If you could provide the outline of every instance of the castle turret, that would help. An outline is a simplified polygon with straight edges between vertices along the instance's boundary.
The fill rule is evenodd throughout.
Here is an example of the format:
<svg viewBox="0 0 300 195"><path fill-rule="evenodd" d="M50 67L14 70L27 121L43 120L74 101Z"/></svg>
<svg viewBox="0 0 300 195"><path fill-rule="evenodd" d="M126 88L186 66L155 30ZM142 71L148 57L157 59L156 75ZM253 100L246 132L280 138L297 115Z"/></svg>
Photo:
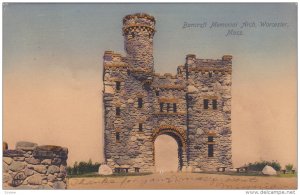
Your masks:
<svg viewBox="0 0 300 195"><path fill-rule="evenodd" d="M128 60L131 66L131 71L132 75L137 77L138 79L143 80L151 78L153 71L154 62L153 55L153 38L155 31L155 18L147 14L141 13L136 13L138 14L128 15L123 18L123 31L125 51L126 51Z"/></svg>

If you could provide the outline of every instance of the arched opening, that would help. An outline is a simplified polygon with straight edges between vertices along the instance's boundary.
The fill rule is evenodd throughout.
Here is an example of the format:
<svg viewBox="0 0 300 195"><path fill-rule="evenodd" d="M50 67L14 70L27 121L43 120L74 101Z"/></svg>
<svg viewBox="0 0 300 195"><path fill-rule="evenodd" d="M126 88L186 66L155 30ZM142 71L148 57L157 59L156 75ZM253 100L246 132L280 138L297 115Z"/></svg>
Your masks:
<svg viewBox="0 0 300 195"><path fill-rule="evenodd" d="M176 172L180 170L182 166L182 155L180 151L182 150L181 144L171 135L163 134L158 136L155 140L154 145L154 152L155 166L156 172Z"/></svg>

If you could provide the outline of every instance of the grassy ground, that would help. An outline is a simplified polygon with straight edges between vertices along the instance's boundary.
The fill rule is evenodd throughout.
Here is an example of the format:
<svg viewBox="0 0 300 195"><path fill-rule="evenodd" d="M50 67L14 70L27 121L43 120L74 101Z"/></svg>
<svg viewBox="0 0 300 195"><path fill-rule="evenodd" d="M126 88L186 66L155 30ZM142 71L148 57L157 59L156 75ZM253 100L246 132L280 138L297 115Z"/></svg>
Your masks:
<svg viewBox="0 0 300 195"><path fill-rule="evenodd" d="M292 173L282 174L282 173L275 176L268 176L264 175L260 172L247 172L249 173L241 172L240 173L234 172L203 172L201 173L192 173L195 174L206 174L223 175L242 176L252 176L271 177L285 177L283 178L297 177L297 174L290 174ZM153 173L115 173L111 175L100 175L96 172L92 172L94 173L88 173L77 175L69 175L66 177L71 178L77 178L96 177L117 177L134 176L138 176L149 175Z"/></svg>
<svg viewBox="0 0 300 195"><path fill-rule="evenodd" d="M78 178L95 177L116 177L133 176L138 176L149 175L153 173L115 173L111 175L100 175L96 172L92 173L88 173L77 175L69 175L66 177L71 178Z"/></svg>
<svg viewBox="0 0 300 195"><path fill-rule="evenodd" d="M289 173L285 174L281 173L277 175L273 176L271 176L265 175L260 172L239 172L241 173L233 172L203 172L201 173L210 174L215 174L224 175L241 176L253 176L270 177L288 177L286 178L293 177L297 177L297 176L296 172L295 174ZM200 173L199 173L197 174L202 174Z"/></svg>

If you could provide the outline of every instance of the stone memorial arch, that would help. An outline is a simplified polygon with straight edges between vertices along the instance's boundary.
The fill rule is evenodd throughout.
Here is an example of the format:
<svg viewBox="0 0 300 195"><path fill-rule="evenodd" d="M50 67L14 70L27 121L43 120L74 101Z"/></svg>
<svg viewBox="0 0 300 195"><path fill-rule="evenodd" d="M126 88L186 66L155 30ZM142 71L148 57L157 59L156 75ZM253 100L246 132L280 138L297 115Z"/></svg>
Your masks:
<svg viewBox="0 0 300 195"><path fill-rule="evenodd" d="M123 19L123 27L124 45L126 56L112 51L105 51L103 58L103 76L104 134L104 145L105 161L114 171L139 172L155 172L154 142L157 137L164 134L172 136L178 143L179 170L214 170L218 167L232 167L231 144L231 89L232 55L225 55L220 59L201 59L192 54L186 55L184 64L177 67L177 73L173 75L169 73L161 74L155 72L154 67L153 47L156 21L153 16L143 13L126 15Z"/></svg>

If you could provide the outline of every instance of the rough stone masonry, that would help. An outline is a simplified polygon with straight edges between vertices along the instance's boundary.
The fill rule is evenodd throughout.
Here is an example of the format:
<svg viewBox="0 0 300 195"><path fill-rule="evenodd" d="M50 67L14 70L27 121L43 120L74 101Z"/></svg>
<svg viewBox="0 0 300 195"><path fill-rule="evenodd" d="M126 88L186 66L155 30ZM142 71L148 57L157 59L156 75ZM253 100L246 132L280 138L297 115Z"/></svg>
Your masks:
<svg viewBox="0 0 300 195"><path fill-rule="evenodd" d="M106 163L116 172L155 172L155 153L154 142L157 137L163 134L171 136L178 142L178 171L216 170L219 166L230 168L232 164L231 141L231 89L232 55L225 55L220 59L199 59L193 54L186 55L186 61L184 65L178 66L176 76L168 73L163 75L156 73L154 69L153 46L153 37L155 33L155 18L147 14L139 13L131 15L123 17L123 32L126 57L112 51L105 51L103 58L103 77L104 87L103 94L105 129L105 146L104 150Z"/></svg>
<svg viewBox="0 0 300 195"><path fill-rule="evenodd" d="M3 188L6 189L67 189L66 170L68 153L68 149L58 146L47 145L41 146L31 142L25 142L21 141L16 144L16 148L12 150L6 148L3 152Z"/></svg>

